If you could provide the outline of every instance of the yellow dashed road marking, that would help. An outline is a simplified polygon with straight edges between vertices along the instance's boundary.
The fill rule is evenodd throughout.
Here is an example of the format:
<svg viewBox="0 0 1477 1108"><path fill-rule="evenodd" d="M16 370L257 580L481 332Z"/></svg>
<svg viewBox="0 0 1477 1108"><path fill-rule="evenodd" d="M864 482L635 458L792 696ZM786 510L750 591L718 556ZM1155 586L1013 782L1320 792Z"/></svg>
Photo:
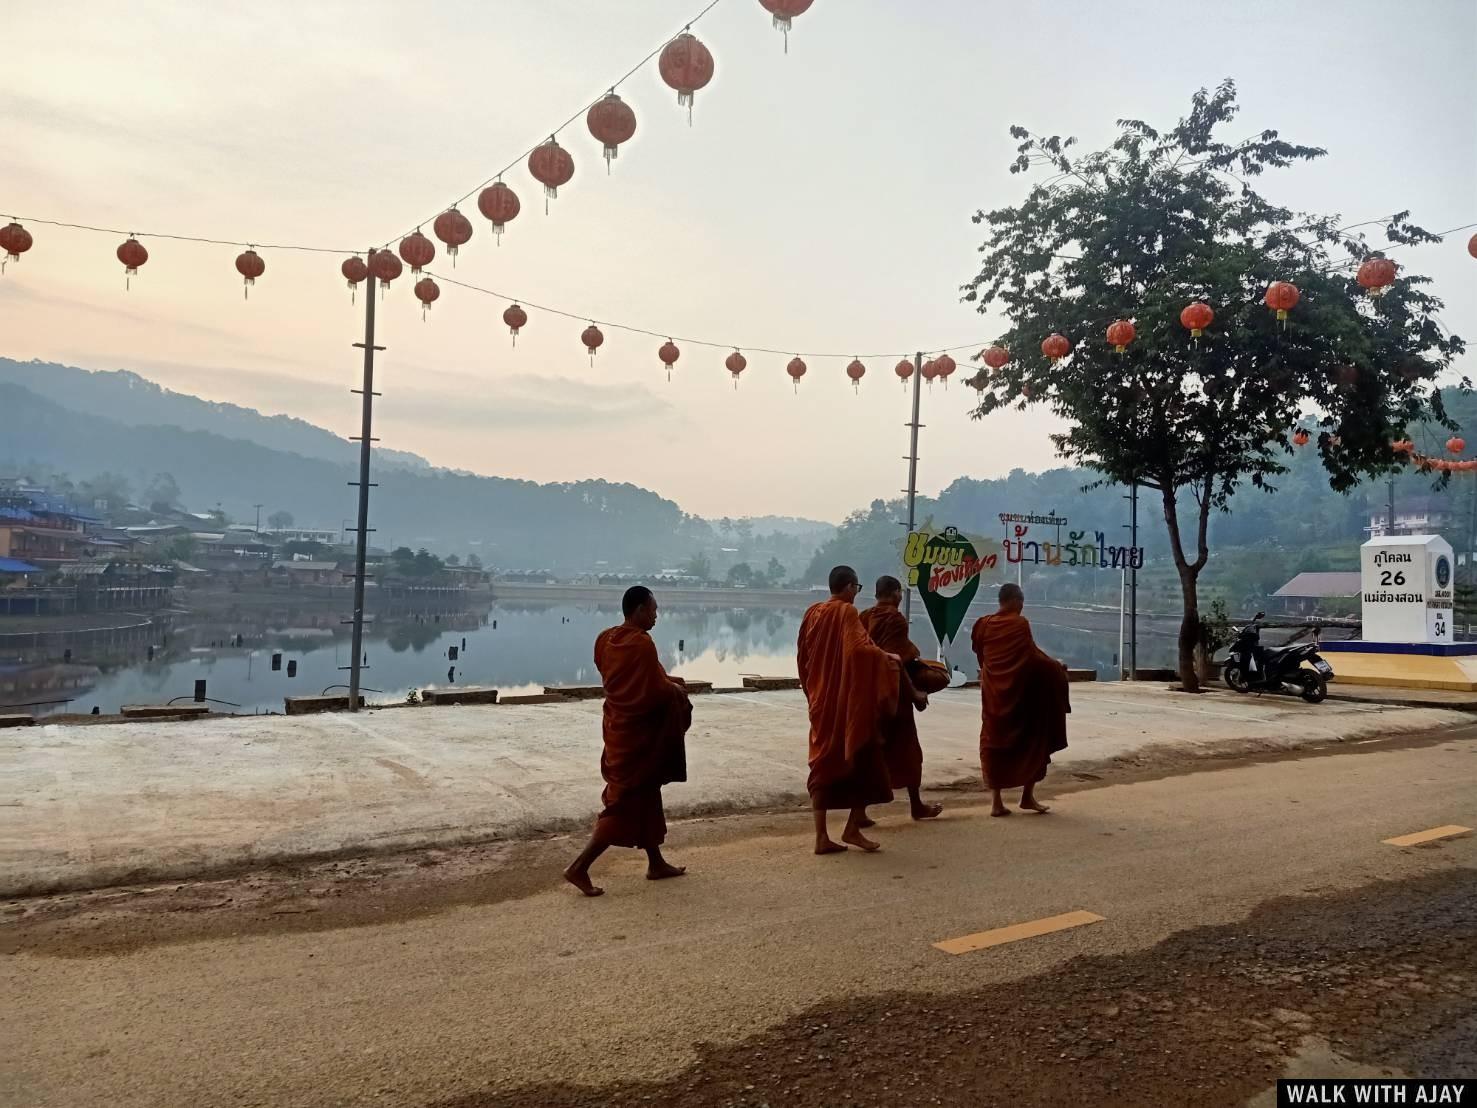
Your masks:
<svg viewBox="0 0 1477 1108"><path fill-rule="evenodd" d="M1467 833L1473 829L1458 825L1446 825L1427 830L1383 840L1383 843L1400 847L1418 845L1423 843Z"/></svg>
<svg viewBox="0 0 1477 1108"><path fill-rule="evenodd" d="M935 943L935 948L952 955L959 955L986 948L1018 941L1076 927L1103 921L1104 917L1085 911L1076 911L981 932Z"/></svg>

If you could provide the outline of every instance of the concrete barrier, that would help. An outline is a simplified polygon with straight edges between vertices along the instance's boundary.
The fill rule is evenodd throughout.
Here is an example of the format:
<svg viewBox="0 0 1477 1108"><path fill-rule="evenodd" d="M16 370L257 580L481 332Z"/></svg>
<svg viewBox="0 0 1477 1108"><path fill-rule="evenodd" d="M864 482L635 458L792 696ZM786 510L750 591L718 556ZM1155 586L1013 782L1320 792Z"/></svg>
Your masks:
<svg viewBox="0 0 1477 1108"><path fill-rule="evenodd" d="M493 688L473 687L438 689L425 691L422 698L424 702L435 705L484 704L499 704L499 690Z"/></svg>
<svg viewBox="0 0 1477 1108"><path fill-rule="evenodd" d="M769 691L796 690L801 687L799 678L745 676L742 681L745 688L752 691Z"/></svg>
<svg viewBox="0 0 1477 1108"><path fill-rule="evenodd" d="M284 701L286 715L298 715L349 710L350 702L348 694L332 695L286 697ZM365 705L365 699L361 693L358 704L362 709Z"/></svg>
<svg viewBox="0 0 1477 1108"><path fill-rule="evenodd" d="M121 707L120 714L127 719L194 719L209 715L210 709L205 705L192 703L184 705L126 705Z"/></svg>

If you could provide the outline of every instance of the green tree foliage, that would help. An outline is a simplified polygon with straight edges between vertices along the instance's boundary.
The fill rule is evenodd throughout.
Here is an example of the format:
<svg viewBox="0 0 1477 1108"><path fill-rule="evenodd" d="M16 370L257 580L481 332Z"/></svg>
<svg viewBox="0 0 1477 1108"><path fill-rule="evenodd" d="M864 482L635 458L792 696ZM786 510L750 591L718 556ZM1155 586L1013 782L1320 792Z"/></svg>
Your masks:
<svg viewBox="0 0 1477 1108"><path fill-rule="evenodd" d="M727 584L732 587L753 587L756 583L756 573L747 563L741 562L731 567L727 575ZM759 583L763 583L762 575L759 579Z"/></svg>
<svg viewBox="0 0 1477 1108"><path fill-rule="evenodd" d="M1445 418L1440 394L1430 383L1464 347L1436 319L1442 303L1425 290L1428 279L1404 272L1382 298L1367 297L1353 279L1352 266L1372 253L1362 240L1345 235L1336 216L1299 213L1265 200L1249 183L1265 171L1322 157L1324 150L1288 143L1270 130L1230 143L1220 135L1237 113L1233 84L1195 94L1189 113L1165 133L1140 120L1120 120L1118 138L1107 150L1075 154L1073 140L1011 128L1020 143L1012 171L1041 176L1022 203L975 215L988 229L980 272L965 287L965 299L1003 310L1009 327L999 340L1012 354L1002 371L981 377L979 417L1006 406L1046 403L1073 425L1054 440L1062 455L1120 483L1136 481L1159 499L1183 600L1178 662L1186 688L1198 688L1193 656L1200 629L1197 582L1209 558L1209 521L1244 483L1268 489L1286 472L1291 430L1308 408L1318 411L1316 449L1332 488L1344 490L1397 464L1389 444L1414 420ZM1303 295L1285 329L1262 303L1266 287L1274 280L1291 280ZM1198 299L1212 305L1217 317L1203 338L1193 342L1178 320L1183 306ZM1437 241L1400 213L1383 230L1395 245ZM1105 327L1118 318L1134 320L1139 336L1118 355L1104 340ZM1053 365L1040 350L1041 341L1057 331L1074 343L1071 356Z"/></svg>
<svg viewBox="0 0 1477 1108"><path fill-rule="evenodd" d="M711 561L705 553L695 552L688 559L683 568L683 574L706 581L711 577L712 569Z"/></svg>
<svg viewBox="0 0 1477 1108"><path fill-rule="evenodd" d="M270 514L267 519L268 527L274 530L285 530L293 527L296 518L290 511L278 510Z"/></svg>
<svg viewBox="0 0 1477 1108"><path fill-rule="evenodd" d="M143 495L146 504L151 512L166 512L178 508L181 503L181 491L175 478L168 471L156 474L145 489Z"/></svg>
<svg viewBox="0 0 1477 1108"><path fill-rule="evenodd" d="M131 496L131 485L127 478L119 474L111 472L102 472L78 486L76 495L87 507L106 512L115 512L126 507Z"/></svg>

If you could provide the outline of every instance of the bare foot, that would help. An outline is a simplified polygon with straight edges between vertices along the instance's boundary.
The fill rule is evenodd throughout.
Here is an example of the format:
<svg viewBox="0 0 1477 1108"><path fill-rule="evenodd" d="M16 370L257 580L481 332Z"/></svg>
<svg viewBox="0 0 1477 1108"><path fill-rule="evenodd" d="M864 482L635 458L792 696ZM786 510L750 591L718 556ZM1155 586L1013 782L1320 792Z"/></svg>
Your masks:
<svg viewBox="0 0 1477 1108"><path fill-rule="evenodd" d="M943 809L942 804L926 804L913 807L910 815L914 821L935 818L940 815Z"/></svg>
<svg viewBox="0 0 1477 1108"><path fill-rule="evenodd" d="M1011 815L1011 811L1002 804L998 803L992 807L990 814L993 817L1002 817Z"/></svg>
<svg viewBox="0 0 1477 1108"><path fill-rule="evenodd" d="M847 848L843 845L836 843L828 838L816 843L814 853L817 855L825 855L846 852Z"/></svg>
<svg viewBox="0 0 1477 1108"><path fill-rule="evenodd" d="M1047 814L1051 809L1037 800L1033 798L1029 800L1023 799L1019 806L1022 810L1034 812L1040 814Z"/></svg>
<svg viewBox="0 0 1477 1108"><path fill-rule="evenodd" d="M868 853L880 851L880 844L868 839L862 834L860 829L845 831L842 836L843 842L857 847Z"/></svg>
<svg viewBox="0 0 1477 1108"><path fill-rule="evenodd" d="M658 880L679 877L686 873L686 867L674 866L665 862L659 867L649 867L647 874L647 880Z"/></svg>
<svg viewBox="0 0 1477 1108"><path fill-rule="evenodd" d="M587 872L577 871L572 867L565 870L563 874L565 879L587 897L597 897L604 894L604 889L593 885Z"/></svg>
<svg viewBox="0 0 1477 1108"><path fill-rule="evenodd" d="M876 825L876 821L868 817L863 817L863 819L858 822L858 827L862 829L870 828Z"/></svg>

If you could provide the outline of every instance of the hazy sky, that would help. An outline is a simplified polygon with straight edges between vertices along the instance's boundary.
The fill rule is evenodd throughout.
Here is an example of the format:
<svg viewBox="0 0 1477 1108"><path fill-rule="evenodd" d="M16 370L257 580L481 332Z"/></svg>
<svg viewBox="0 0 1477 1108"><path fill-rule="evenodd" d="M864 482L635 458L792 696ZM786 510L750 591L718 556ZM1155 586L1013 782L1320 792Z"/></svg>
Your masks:
<svg viewBox="0 0 1477 1108"><path fill-rule="evenodd" d="M505 303L447 287L425 323L403 277L380 311L382 441L448 466L545 481L597 477L643 484L702 514L800 513L830 520L904 485L907 402L887 359L874 357L858 397L842 372L850 353L896 352L989 340L999 324L957 301L980 239L970 213L1020 198L1027 182L1008 173L1012 122L1102 145L1119 116L1174 122L1197 87L1235 77L1244 107L1235 135L1267 127L1331 151L1323 161L1265 177L1259 187L1275 200L1364 220L1405 208L1433 231L1477 220L1477 0L1312 0L1240 3L956 0L820 0L795 23L788 54L757 0L724 0L694 28L716 57L716 78L698 95L692 127L651 62L621 88L639 123L609 176L582 119L560 136L577 168L545 217L541 190L521 166L508 174L525 207L497 248L473 201L462 207L477 227L454 276L579 314L717 342L847 354L815 359L796 396L778 356L755 354L737 392L721 367L725 351L686 346L670 385L655 355L661 340L611 331L592 368L577 339L584 323L535 312L514 350L499 317ZM423 4L264 0L251 4L57 2L11 6L0 122L6 135L0 213L219 238L363 248L425 221L576 111L704 5L702 0L507 0ZM352 435L361 320L331 256L263 251L268 271L244 302L232 248L146 240L151 260L126 294L114 236L31 225L36 247L0 280L0 354L135 371L176 390L295 415ZM969 420L966 388L925 393L920 488L933 493L959 475L988 476L1053 464L1045 411ZM1477 269L1461 237L1399 256L1436 279L1450 327L1477 341Z"/></svg>

